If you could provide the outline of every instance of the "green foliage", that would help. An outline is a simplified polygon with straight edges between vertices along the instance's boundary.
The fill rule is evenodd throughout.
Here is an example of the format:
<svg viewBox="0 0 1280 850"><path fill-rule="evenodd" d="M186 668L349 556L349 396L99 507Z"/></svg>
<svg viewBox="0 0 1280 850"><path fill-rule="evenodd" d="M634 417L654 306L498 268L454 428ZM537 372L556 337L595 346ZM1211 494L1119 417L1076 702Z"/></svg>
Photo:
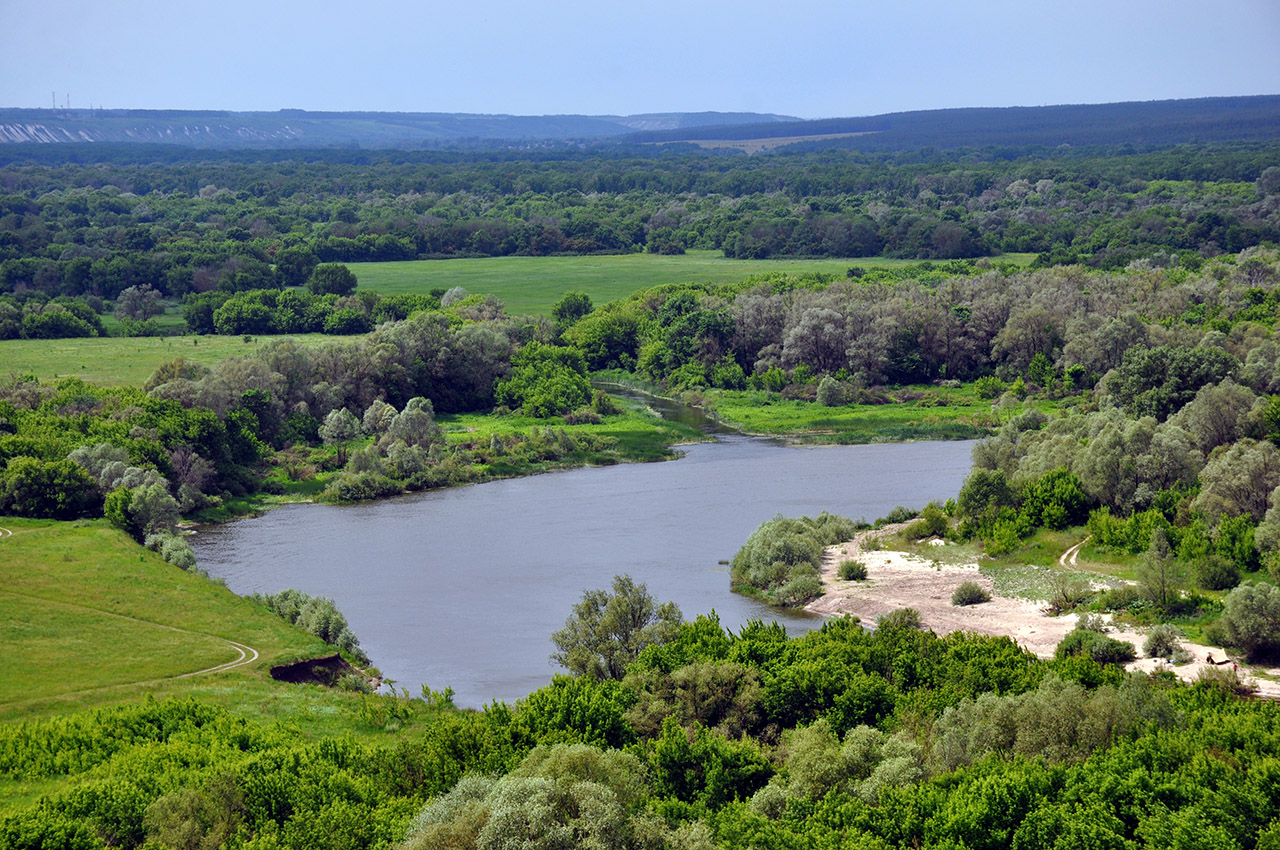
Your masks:
<svg viewBox="0 0 1280 850"><path fill-rule="evenodd" d="M248 598L267 607L283 619L347 653L361 663L367 664L369 660L359 646L358 640L332 599L325 597L315 597L291 588L275 594L253 594Z"/></svg>
<svg viewBox="0 0 1280 850"><path fill-rule="evenodd" d="M551 316L562 331L570 327L591 313L593 308L590 296L581 291L571 291L565 293L563 297L551 307Z"/></svg>
<svg viewBox="0 0 1280 850"><path fill-rule="evenodd" d="M764 523L753 532L731 563L731 578L733 591L757 596L771 603L786 606L800 606L821 594L821 584L818 573L823 547L851 539L856 529L852 520L824 513L815 518L805 517L790 519L779 516Z"/></svg>
<svg viewBox="0 0 1280 850"><path fill-rule="evenodd" d="M997 398L1006 391L1007 385L997 377L992 375L988 375L977 378L974 383L974 391L978 398L988 400Z"/></svg>
<svg viewBox="0 0 1280 850"><path fill-rule="evenodd" d="M816 394L816 399L818 403L828 407L835 407L844 403L844 391L841 383L828 374L819 381Z"/></svg>
<svg viewBox="0 0 1280 850"><path fill-rule="evenodd" d="M841 562L837 568L837 573L842 580L851 581L862 581L867 578L868 572L865 563L857 560L849 559Z"/></svg>
<svg viewBox="0 0 1280 850"><path fill-rule="evenodd" d="M0 512L34 518L71 519L96 513L100 497L94 480L77 464L69 460L44 460L38 457L21 456L11 459L0 474Z"/></svg>
<svg viewBox="0 0 1280 850"><path fill-rule="evenodd" d="M1240 585L1227 594L1219 624L1226 642L1251 657L1265 657L1280 650L1280 589L1273 584L1257 583Z"/></svg>
<svg viewBox="0 0 1280 850"><path fill-rule="evenodd" d="M347 266L335 263L317 265L307 279L306 284L309 291L315 295L327 295L348 296L355 292L357 285L356 277Z"/></svg>
<svg viewBox="0 0 1280 850"><path fill-rule="evenodd" d="M512 727L517 734L539 744L582 743L600 747L620 748L634 741L636 733L628 719L628 712L634 701L634 695L614 680L598 680L591 677L556 675L550 684L530 694L518 703Z"/></svg>
<svg viewBox="0 0 1280 850"><path fill-rule="evenodd" d="M673 717L688 730L699 724L729 738L739 738L758 729L762 692L757 671L737 661L693 661L670 672L652 668L630 671L622 684L636 694L636 704L627 712L627 719L640 735L650 737L657 735L667 717Z"/></svg>
<svg viewBox="0 0 1280 850"><path fill-rule="evenodd" d="M1126 351L1122 362L1107 383L1107 390L1114 403L1136 416L1150 416L1163 420L1192 400L1202 386L1221 381L1239 366L1238 361L1222 349L1205 347L1189 348L1134 346Z"/></svg>
<svg viewBox="0 0 1280 850"><path fill-rule="evenodd" d="M1143 644L1143 653L1147 656L1153 658L1173 658L1175 654L1181 647L1181 635L1175 627L1168 624L1159 624L1152 628Z"/></svg>
<svg viewBox="0 0 1280 850"><path fill-rule="evenodd" d="M1084 656L1100 664L1124 664L1134 660L1136 655L1132 644L1111 638L1097 630L1078 627L1067 634L1055 649L1055 658L1062 659L1074 656Z"/></svg>
<svg viewBox="0 0 1280 850"><path fill-rule="evenodd" d="M984 603L990 601L991 597L984 587L973 581L967 581L959 585L953 593L951 599L951 605L956 606L966 606Z"/></svg>
<svg viewBox="0 0 1280 850"><path fill-rule="evenodd" d="M647 646L665 643L673 638L682 620L678 607L673 603L656 604L643 583L637 584L627 575L614 577L612 593L604 590L587 590L561 630L550 636L557 649L550 658L574 674L599 679L622 679L628 666Z"/></svg>
<svg viewBox="0 0 1280 850"><path fill-rule="evenodd" d="M910 540L918 540L935 537L941 537L946 533L949 523L948 519L941 506L935 502L931 502L920 512L920 519L912 523L903 531L903 535Z"/></svg>
<svg viewBox="0 0 1280 850"><path fill-rule="evenodd" d="M542 418L560 415L590 403L592 396L591 388L587 378L584 358L577 349L548 346L535 341L521 349L511 360L511 375L496 384L495 401L512 409L520 409L527 415Z"/></svg>

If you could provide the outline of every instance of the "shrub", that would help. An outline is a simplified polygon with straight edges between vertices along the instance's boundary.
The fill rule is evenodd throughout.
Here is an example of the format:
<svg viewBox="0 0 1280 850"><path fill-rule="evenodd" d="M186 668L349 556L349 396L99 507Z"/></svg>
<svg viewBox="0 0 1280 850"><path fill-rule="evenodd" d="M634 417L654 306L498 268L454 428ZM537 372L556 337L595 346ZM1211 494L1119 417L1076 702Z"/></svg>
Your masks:
<svg viewBox="0 0 1280 850"><path fill-rule="evenodd" d="M877 629L920 629L922 625L921 615L918 610L909 607L892 611L877 618Z"/></svg>
<svg viewBox="0 0 1280 850"><path fill-rule="evenodd" d="M1062 659L1074 656L1082 656L1087 657L1100 664L1122 664L1132 661L1136 658L1135 650L1131 644L1108 637L1100 632L1090 629L1077 627L1060 642L1055 651L1055 658Z"/></svg>
<svg viewBox="0 0 1280 850"><path fill-rule="evenodd" d="M1197 685L1208 688L1223 691L1238 696L1250 696L1258 690L1256 684L1241 679L1235 669L1224 667L1208 667L1200 669L1197 679Z"/></svg>
<svg viewBox="0 0 1280 850"><path fill-rule="evenodd" d="M838 567L838 574L841 579L848 581L862 581L867 578L868 572L865 563L857 560L850 559L841 562Z"/></svg>
<svg viewBox="0 0 1280 850"><path fill-rule="evenodd" d="M1280 588L1267 584L1249 584L1236 587L1227 595L1219 625L1224 642L1239 649L1249 656L1254 657L1275 652L1280 648Z"/></svg>
<svg viewBox="0 0 1280 850"><path fill-rule="evenodd" d="M844 403L844 392L842 384L834 378L828 375L823 377L817 386L816 399L819 404L829 407L839 406Z"/></svg>
<svg viewBox="0 0 1280 850"><path fill-rule="evenodd" d="M1001 395L1006 389L1005 383L995 376L984 376L975 380L974 385L975 394L979 399L988 400L994 399Z"/></svg>
<svg viewBox="0 0 1280 850"><path fill-rule="evenodd" d="M1061 614L1073 610L1089 598L1091 592L1085 582L1077 577L1060 573L1053 577L1048 603L1050 612L1054 614Z"/></svg>
<svg viewBox="0 0 1280 850"><path fill-rule="evenodd" d="M875 526L877 528L883 527L884 525L895 524L909 521L919 515L919 512L908 508L904 506L897 506L882 518L876 521Z"/></svg>
<svg viewBox="0 0 1280 850"><path fill-rule="evenodd" d="M933 537L939 537L946 533L948 525L947 517L941 506L934 502L930 502L923 510L920 515L920 519L910 524L903 532L908 539L917 540Z"/></svg>
<svg viewBox="0 0 1280 850"><path fill-rule="evenodd" d="M990 595L981 585L973 581L966 581L957 587L952 596L951 600L952 606L966 606L984 603L990 601Z"/></svg>
<svg viewBox="0 0 1280 850"><path fill-rule="evenodd" d="M1148 656L1154 658L1173 658L1174 654L1180 647L1179 639L1180 635L1176 628L1168 624L1161 624L1154 627L1148 635L1144 643L1143 652Z"/></svg>
<svg viewBox="0 0 1280 850"><path fill-rule="evenodd" d="M564 414L563 418L566 424L572 425L585 424L600 424L602 421L602 416L589 406L584 406L571 412Z"/></svg>
<svg viewBox="0 0 1280 850"><path fill-rule="evenodd" d="M1197 585L1204 590L1228 590L1238 585L1240 580L1239 570L1235 564L1225 558L1217 555L1208 555L1194 564L1194 571Z"/></svg>
<svg viewBox="0 0 1280 850"><path fill-rule="evenodd" d="M787 518L778 516L758 527L735 556L731 565L731 586L734 591L756 596L772 604L787 606L801 605L821 594L819 571L823 547L851 539L856 529L854 521L822 512L818 517Z"/></svg>

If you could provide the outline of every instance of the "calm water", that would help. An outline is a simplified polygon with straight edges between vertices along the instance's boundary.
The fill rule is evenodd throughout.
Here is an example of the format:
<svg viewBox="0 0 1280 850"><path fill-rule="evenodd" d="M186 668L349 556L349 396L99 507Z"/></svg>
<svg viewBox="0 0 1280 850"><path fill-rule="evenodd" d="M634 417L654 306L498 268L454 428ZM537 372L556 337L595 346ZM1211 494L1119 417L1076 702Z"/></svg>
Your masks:
<svg viewBox="0 0 1280 850"><path fill-rule="evenodd" d="M820 448L790 448L762 439L728 436L717 442L690 446L682 460L569 471L458 488L352 506L295 505L201 532L193 540L200 566L238 593L275 592L288 587L334 598L377 667L416 695L419 684L455 688L457 704L478 707L494 699L512 701L545 684L555 671L549 634L561 627L584 589L609 587L615 574L628 573L646 585L658 601L675 600L687 618L715 610L725 626L735 629L751 618L782 619L792 632L815 626L815 620L783 615L729 592L728 561L758 524L778 514L795 516L823 511L873 520L900 504L914 507L956 495L970 466L970 442L937 442Z"/></svg>

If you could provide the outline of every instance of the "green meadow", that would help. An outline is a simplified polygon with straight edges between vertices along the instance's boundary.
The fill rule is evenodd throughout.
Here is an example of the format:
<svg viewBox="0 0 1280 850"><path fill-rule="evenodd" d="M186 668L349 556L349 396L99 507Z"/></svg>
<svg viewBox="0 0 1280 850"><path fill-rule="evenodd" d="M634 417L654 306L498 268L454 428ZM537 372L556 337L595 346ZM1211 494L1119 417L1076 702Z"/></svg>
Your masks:
<svg viewBox="0 0 1280 850"><path fill-rule="evenodd" d="M348 264L358 279L359 287L382 294L423 293L435 288L449 289L459 285L471 293L493 294L506 304L508 312L515 314L549 314L551 307L568 291L585 291L597 306L657 285L698 281L732 283L752 275L774 272L819 272L844 276L852 265L868 269L909 265L918 261L871 258L867 259L727 260L719 250L701 250L673 256L642 253L615 255L479 258ZM1001 258L1021 262L1021 255Z"/></svg>
<svg viewBox="0 0 1280 850"><path fill-rule="evenodd" d="M183 336L185 337L83 338L44 340L0 340L0 379L31 374L44 383L74 376L98 385L141 385L159 365L179 357L206 365L234 356L249 354L274 339L284 337L256 336L247 339L237 336ZM344 337L315 334L288 336L304 344L311 344Z"/></svg>
<svg viewBox="0 0 1280 850"><path fill-rule="evenodd" d="M760 391L705 390L706 403L725 424L747 433L772 436L785 436L798 442L843 444L919 440L972 439L984 436L1011 414L994 412L990 402L976 398L970 387L951 389L923 386L906 388L900 394L905 400L881 404L848 404L829 407L805 401L783 399L776 394ZM1049 408L1052 402L1035 406Z"/></svg>
<svg viewBox="0 0 1280 850"><path fill-rule="evenodd" d="M158 696L215 689L229 690L230 702L238 703L252 692L251 706L268 690L279 688L267 675L271 665L331 653L322 642L206 578L173 567L101 519L73 523L0 517L0 527L13 533L0 537L0 640L11 660L0 669L0 722L135 699L148 693ZM224 672L184 676L241 659L231 641L253 647L260 655L255 661Z"/></svg>

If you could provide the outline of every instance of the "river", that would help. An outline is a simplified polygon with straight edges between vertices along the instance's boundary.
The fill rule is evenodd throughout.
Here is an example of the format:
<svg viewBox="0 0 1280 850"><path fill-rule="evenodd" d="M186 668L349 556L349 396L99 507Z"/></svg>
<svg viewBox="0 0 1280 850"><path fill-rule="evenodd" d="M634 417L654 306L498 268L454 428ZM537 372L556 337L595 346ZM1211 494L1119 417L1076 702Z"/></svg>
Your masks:
<svg viewBox="0 0 1280 850"><path fill-rule="evenodd" d="M794 633L819 625L821 620L778 612L730 592L727 563L758 524L777 515L812 515L821 511L874 520L898 505L914 507L956 495L969 469L972 442L926 442L814 448L787 447L769 440L731 435L710 443L687 446L678 461L582 469L486 483L349 506L292 505L202 531L192 539L200 566L239 594L295 589L334 598L376 666L415 695L420 684L455 688L457 705L479 707L493 700L512 701L547 683L557 668L549 660L551 633L560 628L585 589L609 587L615 574L629 573L659 601L674 600L688 619L715 610L724 626L736 629L751 618L779 619Z"/></svg>

